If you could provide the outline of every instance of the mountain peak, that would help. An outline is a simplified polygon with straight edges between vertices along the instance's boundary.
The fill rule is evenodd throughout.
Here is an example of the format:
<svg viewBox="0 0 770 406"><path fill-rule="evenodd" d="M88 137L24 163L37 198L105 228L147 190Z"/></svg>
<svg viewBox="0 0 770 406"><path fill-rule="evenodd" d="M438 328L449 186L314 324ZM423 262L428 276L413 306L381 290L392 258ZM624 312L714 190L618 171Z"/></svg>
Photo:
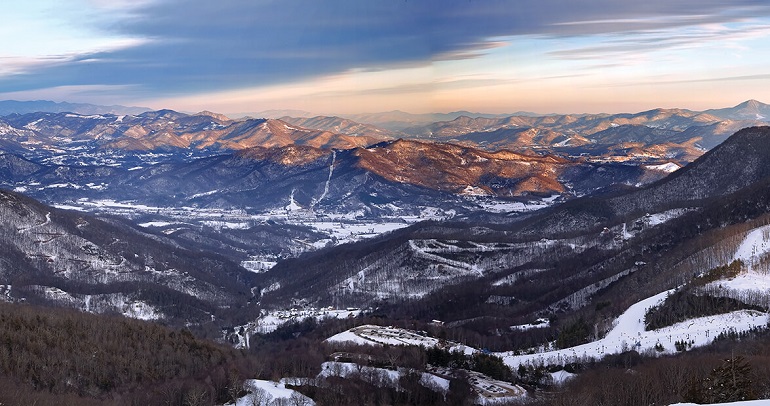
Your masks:
<svg viewBox="0 0 770 406"><path fill-rule="evenodd" d="M770 105L766 104L754 99L750 99L733 107L729 108L706 110L705 113L711 114L724 119L737 120L745 120L768 121L768 117L770 117Z"/></svg>
<svg viewBox="0 0 770 406"><path fill-rule="evenodd" d="M736 106L736 108L744 108L755 109L763 107L767 105L759 101L754 99L750 99Z"/></svg>
<svg viewBox="0 0 770 406"><path fill-rule="evenodd" d="M230 118L223 114L216 113L206 110L194 114L196 115L194 116L206 116L222 121L230 121Z"/></svg>

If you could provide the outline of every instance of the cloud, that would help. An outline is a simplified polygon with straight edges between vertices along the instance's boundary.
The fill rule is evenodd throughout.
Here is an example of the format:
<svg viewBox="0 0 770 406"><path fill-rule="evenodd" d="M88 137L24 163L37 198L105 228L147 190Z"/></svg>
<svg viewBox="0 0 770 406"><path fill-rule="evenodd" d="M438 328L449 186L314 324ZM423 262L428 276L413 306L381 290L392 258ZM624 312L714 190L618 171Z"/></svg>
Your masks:
<svg viewBox="0 0 770 406"><path fill-rule="evenodd" d="M90 0L96 8L120 10L120 20L99 23L102 30L109 26L114 35L138 41L130 46L86 52L50 63L28 63L23 72L0 78L0 93L68 86L102 86L118 90L126 86L146 97L159 96L167 97L304 80L357 69L374 70L400 65L477 58L499 45L500 37L512 41L524 35L565 36L622 33L631 30L658 30L675 27L732 22L770 14L770 8L764 0L739 0L728 2L713 0L649 0L642 2L619 0L522 0L514 2L498 0L392 0L385 1L315 0L223 0L193 3L181 0L145 0L141 2ZM560 57L573 58L607 49L566 50ZM638 44L620 42L609 47L627 49Z"/></svg>
<svg viewBox="0 0 770 406"><path fill-rule="evenodd" d="M549 55L560 59L577 60L602 59L619 54L638 55L645 52L659 51L666 49L678 49L691 48L717 44L723 47L747 39L770 36L770 27L764 25L742 24L738 27L732 27L720 24L705 24L684 29L675 30L671 28L628 32L622 35L609 37L587 46L567 48L549 52Z"/></svg>

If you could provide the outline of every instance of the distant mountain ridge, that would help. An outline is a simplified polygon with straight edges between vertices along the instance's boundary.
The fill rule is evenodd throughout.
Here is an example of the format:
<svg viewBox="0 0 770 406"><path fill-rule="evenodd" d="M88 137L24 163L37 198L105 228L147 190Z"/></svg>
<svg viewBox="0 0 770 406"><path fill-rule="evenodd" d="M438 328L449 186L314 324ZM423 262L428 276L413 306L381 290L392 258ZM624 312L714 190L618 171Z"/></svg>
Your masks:
<svg viewBox="0 0 770 406"><path fill-rule="evenodd" d="M410 214L419 213L423 206L454 208L457 213L479 208L468 196L484 196L508 199L517 198L526 200L558 195L585 195L614 184L629 185L645 184L665 176L667 172L654 167L608 163L598 164L550 156L527 155L506 151L492 152L450 144L405 140L397 140L344 150L298 145L251 148L181 161L149 162L133 161L120 165L114 163L82 165L78 163L64 165L53 162L28 159L13 153L0 154L0 185L25 191L28 195L50 202L74 201L82 198L140 202L163 207L194 206L216 208L233 208L246 207L263 210L292 206L336 212L360 211L367 216Z"/></svg>
<svg viewBox="0 0 770 406"><path fill-rule="evenodd" d="M0 118L0 137L10 144L17 143L16 150L25 150L31 146L52 150L74 147L105 150L112 149L128 151L150 151L179 149L190 150L236 150L258 146L267 147L294 145L347 149L379 142L387 137L352 136L321 130L303 128L275 119L248 119L232 120L225 116L209 112L203 112L191 115L170 110L157 110L134 115L57 113L38 112L21 115L15 114Z"/></svg>
<svg viewBox="0 0 770 406"><path fill-rule="evenodd" d="M764 124L770 116L770 106L751 99L732 108L708 110L702 112L683 109L654 109L637 113L599 114L555 114L541 115L524 112L508 114L485 114L460 111L442 114L412 114L399 111L331 117L327 116L305 117L281 117L285 121L306 127L350 134L386 134L393 138L408 138L454 143L494 151L502 149L533 153L600 157L604 159L627 160L663 159L667 157L682 163L690 162L740 129Z"/></svg>
<svg viewBox="0 0 770 406"><path fill-rule="evenodd" d="M722 118L734 120L753 120L770 121L770 105L751 99L730 108L714 109L704 111L704 113L711 114Z"/></svg>
<svg viewBox="0 0 770 406"><path fill-rule="evenodd" d="M118 115L125 114L140 114L152 109L144 107L132 107L117 105L106 106L83 103L55 102L46 100L28 101L5 100L0 102L0 116L15 114L23 114L41 112L48 112L55 113L68 112L88 115L93 114L114 114Z"/></svg>

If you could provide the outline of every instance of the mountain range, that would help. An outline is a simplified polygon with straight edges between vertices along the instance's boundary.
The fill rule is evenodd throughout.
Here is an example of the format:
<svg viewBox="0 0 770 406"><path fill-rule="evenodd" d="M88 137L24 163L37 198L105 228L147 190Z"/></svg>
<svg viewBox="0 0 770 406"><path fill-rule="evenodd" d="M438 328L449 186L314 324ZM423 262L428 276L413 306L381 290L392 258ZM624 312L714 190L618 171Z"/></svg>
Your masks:
<svg viewBox="0 0 770 406"><path fill-rule="evenodd" d="M15 114L24 114L40 112L50 112L54 113L67 112L89 115L96 114L139 114L151 110L150 108L140 107L131 107L116 105L108 106L83 103L56 102L44 100L28 101L4 100L0 102L0 116Z"/></svg>
<svg viewBox="0 0 770 406"><path fill-rule="evenodd" d="M618 376L644 377L638 365L656 362L649 354L687 352L696 341L659 343L660 350L649 334L688 329L676 323L702 323L709 316L767 318L767 292L737 292L724 287L748 276L762 287L767 281L770 207L770 127L763 125L768 106L751 100L733 108L696 112L678 109L659 109L633 114L476 117L461 115L436 122L404 121L388 128L343 117L232 118L212 112L188 114L167 110L126 113L38 112L0 116L0 185L13 191L0 191L0 300L151 320L206 337L242 347L269 366L269 379L297 376L295 389L316 397L324 391L355 391L341 382L350 377L328 376L344 362L361 371L372 365L424 373L425 364L443 362L446 368L480 368L526 386L536 402L569 395L579 389L551 385L549 369L570 369L580 382L617 371ZM338 345L326 339L338 334L358 339L354 328L373 324L403 327L392 340L405 339L439 343L439 347ZM566 354L590 343L592 354L605 354L601 344L618 329L629 336L601 361L576 352L568 358L517 361L558 348ZM704 335L720 335L716 346L739 348L730 334L756 347L768 337L764 326L742 326L740 332L720 329L716 322ZM224 400L229 371L218 370L206 384ZM615 325L630 308L644 305L654 297L662 300L632 317L632 327ZM449 395L481 378L443 378ZM671 372L696 358L661 357ZM423 378L399 379L408 396L425 391L411 387ZM685 389L675 387L662 404L682 398ZM382 119L412 119L399 113L383 115ZM467 348L466 360L447 348ZM43 391L30 370L33 390ZM371 382L367 393L381 390ZM0 343L4 355L13 353Z"/></svg>
<svg viewBox="0 0 770 406"><path fill-rule="evenodd" d="M512 217L502 214L471 215L446 223L422 223L376 239L307 254L278 264L265 275L281 288L268 293L264 301L281 302L296 294L322 302L372 304L384 297L397 301L410 300L425 304L428 313L447 321L460 321L491 313L485 299L494 296L517 298L505 310L499 309L507 317L535 317L548 311L573 311L621 291L620 287L600 295L607 286L635 286L624 294L637 299L675 286L683 276L676 273L688 268L685 258L708 251L716 242L712 236L731 232L723 227L762 218L770 209L770 197L767 193L770 132L768 126L743 129L691 164L661 180L636 190L616 192L605 196L587 196L522 216ZM473 301L476 310L469 304L460 310L440 304L450 292ZM508 286L495 283L506 278L525 278L526 282Z"/></svg>

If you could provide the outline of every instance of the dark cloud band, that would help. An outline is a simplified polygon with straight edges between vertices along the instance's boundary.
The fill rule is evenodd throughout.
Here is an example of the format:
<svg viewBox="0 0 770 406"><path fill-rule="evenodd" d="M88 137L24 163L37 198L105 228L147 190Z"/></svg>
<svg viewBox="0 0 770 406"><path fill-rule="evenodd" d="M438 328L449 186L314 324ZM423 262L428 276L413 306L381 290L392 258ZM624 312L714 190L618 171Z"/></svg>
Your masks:
<svg viewBox="0 0 770 406"><path fill-rule="evenodd" d="M742 0L728 2L712 0L649 0L642 2L619 0L528 0L512 1L490 0L325 0L221 0L213 2L178 0L161 0L145 4L112 28L129 37L148 39L140 45L116 51L78 56L50 64L44 64L24 74L0 79L0 92L20 91L60 86L125 85L145 91L147 96L169 96L285 82L344 71L352 68L375 69L402 63L474 58L493 45L494 38L536 34L556 37L619 32L731 21L770 14L766 1Z"/></svg>

